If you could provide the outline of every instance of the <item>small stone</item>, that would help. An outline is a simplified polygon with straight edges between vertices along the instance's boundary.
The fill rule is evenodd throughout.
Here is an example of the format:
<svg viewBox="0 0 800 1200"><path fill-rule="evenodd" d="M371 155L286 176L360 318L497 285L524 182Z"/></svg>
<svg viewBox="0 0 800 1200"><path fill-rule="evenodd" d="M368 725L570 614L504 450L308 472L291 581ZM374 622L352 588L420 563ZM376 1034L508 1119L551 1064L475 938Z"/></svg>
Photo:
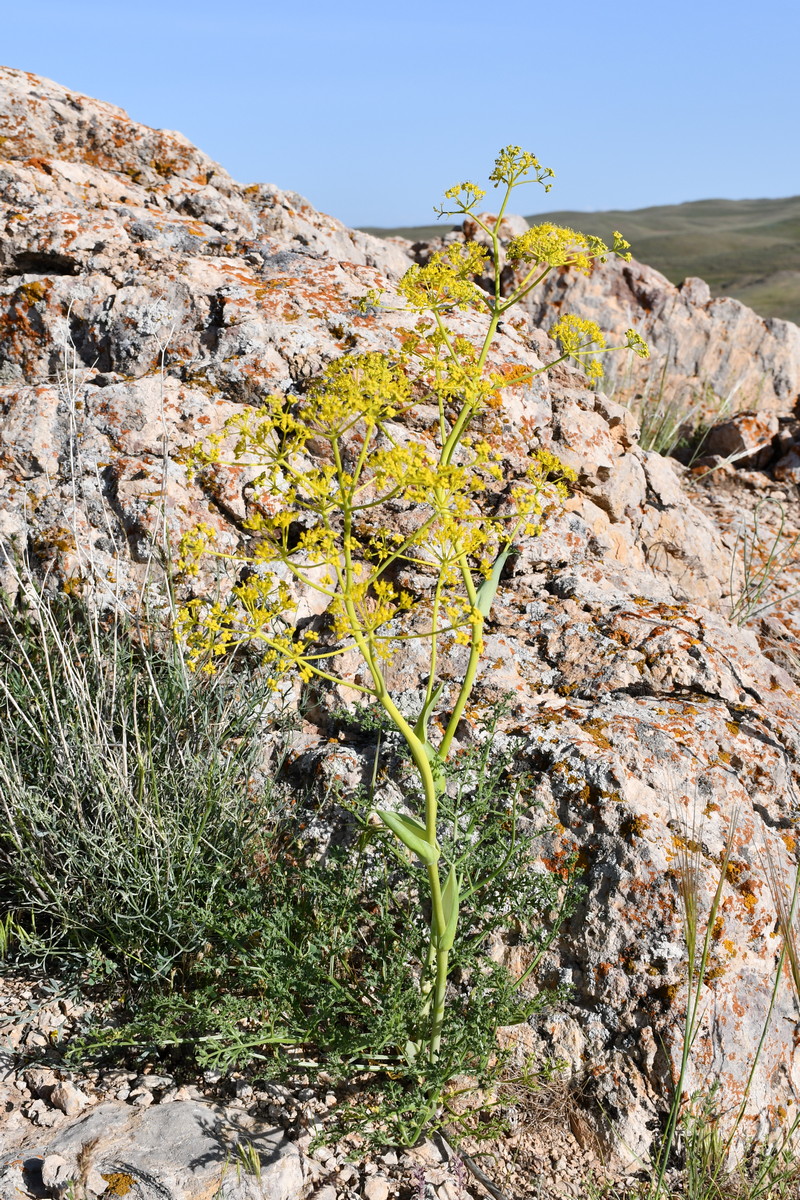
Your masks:
<svg viewBox="0 0 800 1200"><path fill-rule="evenodd" d="M26 1085L35 1096L48 1098L52 1089L58 1082L58 1078L54 1071L48 1068L36 1067L29 1067L23 1071L22 1076Z"/></svg>
<svg viewBox="0 0 800 1200"><path fill-rule="evenodd" d="M15 1025L2 1031L2 1036L5 1050L10 1051L17 1050L22 1041L25 1027L22 1025Z"/></svg>
<svg viewBox="0 0 800 1200"><path fill-rule="evenodd" d="M208 1084L216 1084L223 1078L223 1071L212 1069L208 1069L203 1072L203 1079Z"/></svg>
<svg viewBox="0 0 800 1200"><path fill-rule="evenodd" d="M443 1161L442 1154L436 1145L430 1140L427 1140L410 1150L405 1157L410 1160L412 1166L422 1163L438 1164Z"/></svg>
<svg viewBox="0 0 800 1200"><path fill-rule="evenodd" d="M313 1194L311 1200L337 1200L337 1192L335 1187L331 1185L324 1185L315 1192Z"/></svg>
<svg viewBox="0 0 800 1200"><path fill-rule="evenodd" d="M171 1087L175 1084L173 1077L168 1075L144 1074L136 1077L135 1084L135 1088L144 1088L151 1091L163 1090Z"/></svg>
<svg viewBox="0 0 800 1200"><path fill-rule="evenodd" d="M51 1104L69 1117L79 1116L89 1102L89 1098L72 1083L66 1081L58 1083L53 1087L50 1097Z"/></svg>
<svg viewBox="0 0 800 1200"><path fill-rule="evenodd" d="M58 1114L48 1107L44 1100L39 1099L32 1101L25 1111L25 1113L29 1121L38 1127L47 1128L55 1124L58 1119Z"/></svg>
<svg viewBox="0 0 800 1200"><path fill-rule="evenodd" d="M385 1177L378 1174L366 1179L362 1190L365 1200L387 1200L390 1192L390 1181Z"/></svg>
<svg viewBox="0 0 800 1200"><path fill-rule="evenodd" d="M460 1192L454 1181L447 1179L436 1188L436 1195L439 1200L461 1200Z"/></svg>
<svg viewBox="0 0 800 1200"><path fill-rule="evenodd" d="M64 1157L58 1154L50 1154L44 1158L41 1168L42 1181L45 1188L52 1190L64 1187L70 1180L72 1173L68 1163Z"/></svg>
<svg viewBox="0 0 800 1200"><path fill-rule="evenodd" d="M146 1108L154 1103L154 1097L152 1092L143 1088L131 1093L130 1099L132 1103L140 1108Z"/></svg>
<svg viewBox="0 0 800 1200"><path fill-rule="evenodd" d="M380 1161L386 1166L397 1166L399 1160L397 1153L393 1150L389 1150L380 1157Z"/></svg>
<svg viewBox="0 0 800 1200"><path fill-rule="evenodd" d="M97 1196L108 1194L109 1182L97 1168L91 1167L86 1175L85 1186L86 1192Z"/></svg>
<svg viewBox="0 0 800 1200"><path fill-rule="evenodd" d="M25 1037L24 1042L25 1047L30 1050L41 1049L49 1044L48 1038L43 1034L35 1030L31 1030Z"/></svg>
<svg viewBox="0 0 800 1200"><path fill-rule="evenodd" d="M10 1113L3 1115L2 1130L7 1135L16 1133L26 1125L26 1120L21 1111L18 1108Z"/></svg>

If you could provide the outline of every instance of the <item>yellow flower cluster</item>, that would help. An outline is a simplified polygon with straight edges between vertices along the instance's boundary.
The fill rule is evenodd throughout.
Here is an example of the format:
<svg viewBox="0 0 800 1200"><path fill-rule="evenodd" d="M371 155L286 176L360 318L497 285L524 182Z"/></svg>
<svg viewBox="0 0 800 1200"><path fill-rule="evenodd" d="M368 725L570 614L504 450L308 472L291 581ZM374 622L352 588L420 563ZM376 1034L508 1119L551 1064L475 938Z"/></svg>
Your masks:
<svg viewBox="0 0 800 1200"><path fill-rule="evenodd" d="M180 614L191 661L209 666L220 653L254 637L264 643L269 658L280 670L299 669L302 677L329 676L327 657L356 645L377 672L407 635L397 623L414 608L427 611L430 638L449 636L458 643L471 644L476 618L474 571L480 579L489 575L497 553L522 531L537 532L540 513L564 491L550 476L566 477L556 461L536 452L526 483L513 492L514 507L506 517L488 517L477 502L488 487L502 479L501 456L485 439L462 434L455 457L428 441L398 440L395 420L411 403L411 384L398 365L377 354L344 357L331 365L302 401L269 396L261 408L234 416L216 439L194 455L196 467L219 462L226 439L235 438L234 459L257 467L257 486L247 527L254 540L247 554L226 555L214 550L211 528L199 525L182 539L179 564L187 575L195 574L199 560L210 552L248 569L223 605L192 601ZM508 381L496 372L484 379L471 351L445 364L436 350L423 360L433 377L432 392L443 415L468 400L475 412ZM329 627L336 649L323 649L306 633L286 632L295 603L287 579L326 596ZM435 596L426 588L416 595L396 583L396 572L411 569L430 580ZM398 502L414 515L401 533L387 522Z"/></svg>
<svg viewBox="0 0 800 1200"><path fill-rule="evenodd" d="M543 184L545 191L549 191L552 185L544 181L555 177L551 168L543 168L536 156L517 145L508 145L501 150L495 160L494 167L489 177L496 187L502 184L512 187L523 181L527 181L527 177L533 170L535 181Z"/></svg>
<svg viewBox="0 0 800 1200"><path fill-rule="evenodd" d="M547 450L533 452L526 475L501 495L502 453L485 438L468 432L476 417L500 405L503 389L528 382L539 370L517 364L490 370L485 360L500 318L513 300L494 300L475 283L499 260L481 245L452 243L407 273L396 289L418 321L403 337L400 355L348 354L330 364L302 397L268 395L259 407L240 412L188 455L195 473L225 465L250 466L254 477L248 486L247 547L232 555L215 548L211 527L202 524L184 536L178 566L189 579L207 555L229 564L237 576L224 601L189 600L179 620L193 664L212 671L215 659L237 645L258 640L277 673L297 671L302 679L337 680L335 660L344 650L357 649L369 670L368 682L351 685L389 704L382 672L402 642L409 637L429 640L433 678L439 653L448 642L470 647L470 663L457 710L472 686L482 643L482 626L514 539L538 534L549 507L563 500L573 475ZM543 269L569 264L584 270L611 251L601 240L545 222L510 242L509 259ZM596 323L566 315L551 330L567 357L583 362L590 374L602 373L594 356L606 346ZM543 184L553 173L515 145L499 153L490 180L510 190L530 178ZM490 311L489 329L482 348L447 328L447 312L471 308ZM486 193L468 180L445 193L461 212L470 211ZM320 594L324 616L297 625L293 612L303 591ZM409 437L402 418L419 404L429 416L421 437ZM638 354L647 353L641 338L630 330L626 346ZM628 244L615 233L613 251L625 254ZM378 304L377 294L369 295L366 307Z"/></svg>
<svg viewBox="0 0 800 1200"><path fill-rule="evenodd" d="M536 182L542 185L545 191L549 191L553 185L547 181L555 177L552 169L542 167L536 156L516 145L508 145L499 152L489 177L495 188L505 184L508 196L513 188L527 182ZM487 192L471 181L464 181L449 188L444 192L445 200L455 202L454 208L443 204L433 210L440 216L466 215L472 212ZM533 179L529 177L533 171Z"/></svg>
<svg viewBox="0 0 800 1200"><path fill-rule="evenodd" d="M487 251L476 243L455 243L434 254L425 266L413 265L398 284L398 291L412 309L439 313L454 309L466 309L484 301L485 295L474 281L474 277L483 273L486 265Z"/></svg>
<svg viewBox="0 0 800 1200"><path fill-rule="evenodd" d="M485 196L486 191L471 181L465 181L451 187L445 191L444 195L446 199L453 199L458 201L465 211L472 207L481 199Z"/></svg>
<svg viewBox="0 0 800 1200"><path fill-rule="evenodd" d="M626 330L626 348L630 349L641 358L649 358L649 348L640 335L633 329Z"/></svg>
<svg viewBox="0 0 800 1200"><path fill-rule="evenodd" d="M507 249L508 259L514 263L530 263L551 268L563 266L572 266L586 274L590 273L592 258L603 258L609 251L607 246L599 239L584 235L566 227L561 227L548 222L532 227L511 241Z"/></svg>
<svg viewBox="0 0 800 1200"><path fill-rule="evenodd" d="M573 359L585 366L587 376L591 379L600 379L603 375L603 369L595 355L606 348L606 339L595 321L572 314L564 314L549 331L550 336L560 344L564 357Z"/></svg>

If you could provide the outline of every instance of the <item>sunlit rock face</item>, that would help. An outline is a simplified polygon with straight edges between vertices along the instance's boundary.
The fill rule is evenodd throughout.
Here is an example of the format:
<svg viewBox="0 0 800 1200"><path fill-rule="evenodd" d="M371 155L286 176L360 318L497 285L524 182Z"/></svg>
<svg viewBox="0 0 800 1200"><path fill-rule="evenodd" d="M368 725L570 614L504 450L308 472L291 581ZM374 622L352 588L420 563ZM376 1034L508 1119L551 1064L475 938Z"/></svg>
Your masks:
<svg viewBox="0 0 800 1200"><path fill-rule="evenodd" d="M640 1154L649 1145L669 1097L679 1058L686 969L679 880L686 853L693 854L701 914L712 900L730 827L733 848L708 965L688 1091L719 1081L729 1114L744 1095L781 947L764 854L789 885L795 857L800 696L793 678L750 629L729 624L730 506L714 507L715 484L692 500L678 466L638 447L636 423L627 409L587 387L580 371L564 367L508 392L494 437L512 475L535 445L550 447L578 473L575 491L539 537L524 541L508 570L490 621L473 714L510 695L499 739L513 746L542 828L545 869L562 872L573 854L584 872L585 898L546 962L546 980L571 982L571 1001L512 1035L521 1046L567 1060L570 1077L585 1088L602 1139ZM393 287L412 260L404 247L359 234L272 185L241 186L179 134L138 126L120 110L26 73L0 70L0 221L0 540L9 557L24 556L51 582L103 603L133 607L159 594L161 557L188 526L204 519L231 548L242 539L255 468L224 469L202 484L187 479L183 452L268 391L298 394L334 357L369 350L392 354L410 318L393 308ZM545 332L553 306L575 308L611 329L638 323L633 299L650 279L654 293L641 331L659 347L685 310L686 339L674 342L687 379L711 379L710 362L762 374L776 404L789 405L797 388L796 329L768 321L762 349L738 331L760 320L736 305L736 323L696 285L679 292L646 268L609 264L589 278L555 277L543 302L504 325L493 350L494 362L539 365L557 355ZM794 1000L787 981L779 990L747 1102L743 1133L774 1128L795 1109L800 1079L795 1053ZM424 685L425 662L407 648L390 667L391 686L412 701ZM327 746L330 730L322 703L305 736ZM386 310L361 313L355 303L370 288L385 292ZM762 485L794 494L795 484L750 471L750 496ZM477 339L484 329L479 315L459 316L460 331ZM524 967L525 946L497 950ZM444 661L444 679L457 680L459 659Z"/></svg>

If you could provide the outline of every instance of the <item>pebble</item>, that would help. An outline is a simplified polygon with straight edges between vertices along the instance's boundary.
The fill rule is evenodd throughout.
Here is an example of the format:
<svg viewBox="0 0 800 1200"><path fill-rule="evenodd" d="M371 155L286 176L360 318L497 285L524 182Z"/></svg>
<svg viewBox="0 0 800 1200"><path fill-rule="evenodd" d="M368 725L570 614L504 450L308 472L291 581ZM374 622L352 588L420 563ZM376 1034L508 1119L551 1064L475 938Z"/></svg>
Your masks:
<svg viewBox="0 0 800 1200"><path fill-rule="evenodd" d="M47 1190L55 1190L67 1183L70 1177L70 1168L65 1158L58 1154L50 1154L45 1157L41 1166L42 1183Z"/></svg>
<svg viewBox="0 0 800 1200"><path fill-rule="evenodd" d="M387 1200L391 1189L390 1182L386 1177L379 1175L374 1175L366 1180L362 1189L365 1200Z"/></svg>
<svg viewBox="0 0 800 1200"><path fill-rule="evenodd" d="M147 1074L136 1076L135 1085L138 1088L144 1088L151 1091L167 1089L174 1085L174 1080L172 1076L167 1075Z"/></svg>
<svg viewBox="0 0 800 1200"><path fill-rule="evenodd" d="M17 1086L22 1088L26 1085L34 1095L41 1095L48 1096L51 1090L58 1082L58 1078L54 1071L48 1068L36 1067L29 1067L22 1072L22 1078L25 1082L18 1081Z"/></svg>
<svg viewBox="0 0 800 1200"><path fill-rule="evenodd" d="M49 1039L43 1034L32 1029L27 1035L24 1040L25 1047L30 1050L43 1048L49 1044Z"/></svg>
<svg viewBox="0 0 800 1200"><path fill-rule="evenodd" d="M44 1100L38 1099L31 1102L24 1111L26 1116L32 1123L38 1127L48 1128L55 1124L58 1119L58 1114L48 1107Z"/></svg>
<svg viewBox="0 0 800 1200"><path fill-rule="evenodd" d="M58 1083L53 1087L50 1097L50 1103L68 1117L74 1117L79 1115L89 1102L89 1098L72 1083L67 1081Z"/></svg>

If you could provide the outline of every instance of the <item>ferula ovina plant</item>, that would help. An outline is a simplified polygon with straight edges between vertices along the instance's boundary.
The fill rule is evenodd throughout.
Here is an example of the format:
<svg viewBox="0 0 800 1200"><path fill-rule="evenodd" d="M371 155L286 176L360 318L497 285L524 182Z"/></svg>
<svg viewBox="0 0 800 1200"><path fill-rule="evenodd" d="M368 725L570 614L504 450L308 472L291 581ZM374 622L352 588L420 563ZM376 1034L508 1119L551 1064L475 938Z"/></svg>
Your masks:
<svg viewBox="0 0 800 1200"><path fill-rule="evenodd" d="M303 396L269 395L261 407L244 410L192 452L198 471L218 463L251 464L257 471L247 547L233 554L215 549L213 531L203 524L183 537L178 566L191 575L204 555L215 554L232 562L238 575L227 596L216 602L193 598L179 614L191 664L212 671L219 656L242 643L260 642L276 678L295 671L305 683L339 684L379 705L406 742L421 787L405 813L382 811L377 815L428 872L429 954L421 969L419 1024L405 1052L434 1062L440 1053L449 961L459 918L460 881L455 866L443 860L436 822L446 763L476 679L483 648L483 630L505 563L517 543L537 536L550 510L564 498L573 473L544 448L531 449L527 469L513 480L504 480L501 453L492 442L490 414L502 406L502 393L569 359L583 363L591 377L603 374L597 358L607 347L595 322L564 315L550 331L562 355L543 367L492 368L487 361L500 321L556 266L586 271L612 253L627 257L628 244L616 233L613 244L547 223L530 229L504 247L518 282L509 296L501 293L501 249L497 231L514 189L527 181L548 187L552 172L517 146L502 149L490 177L503 198L494 224L475 212L485 192L469 181L449 189L440 215L472 217L490 244L454 243L408 271L396 289L414 320L395 354L348 354L333 362ZM409 640L425 644L426 669L416 713L403 712L387 681L387 667ZM486 314L485 335L478 345L456 332L453 315L461 309ZM320 594L323 617L296 619L297 590ZM455 646L463 646L461 682L444 684L439 667ZM363 669L343 677L336 669L346 651L357 651ZM625 345L642 356L648 353L642 339L631 329ZM494 273L494 288L485 291L474 280ZM438 735L429 732L436 712ZM405 422L414 413L414 434Z"/></svg>

